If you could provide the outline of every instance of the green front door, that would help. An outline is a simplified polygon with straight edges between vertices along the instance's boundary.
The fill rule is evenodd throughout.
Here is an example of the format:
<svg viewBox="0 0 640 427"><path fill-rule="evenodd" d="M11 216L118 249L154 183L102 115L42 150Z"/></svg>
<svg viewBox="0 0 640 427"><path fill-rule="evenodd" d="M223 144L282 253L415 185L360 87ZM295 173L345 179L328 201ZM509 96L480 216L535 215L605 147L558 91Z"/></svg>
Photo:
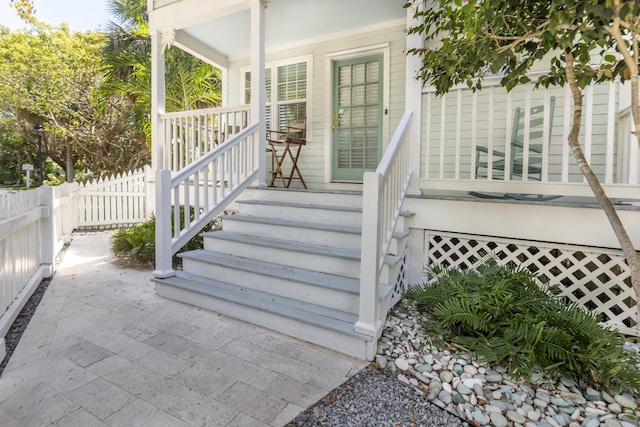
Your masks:
<svg viewBox="0 0 640 427"><path fill-rule="evenodd" d="M364 172L376 169L382 154L382 133L383 55L374 55L349 60L335 61L333 69L334 80L332 124L333 166L333 180L362 182Z"/></svg>

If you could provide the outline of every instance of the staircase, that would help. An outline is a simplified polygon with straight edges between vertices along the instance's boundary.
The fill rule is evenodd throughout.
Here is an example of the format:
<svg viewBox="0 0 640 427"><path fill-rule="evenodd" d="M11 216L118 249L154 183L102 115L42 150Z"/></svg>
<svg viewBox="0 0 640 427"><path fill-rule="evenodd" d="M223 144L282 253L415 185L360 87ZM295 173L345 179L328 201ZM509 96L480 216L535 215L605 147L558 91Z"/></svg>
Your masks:
<svg viewBox="0 0 640 427"><path fill-rule="evenodd" d="M177 271L175 276L163 279L155 278L157 293L162 296L208 309L255 324L362 359L372 360L376 352L376 338L355 332L354 325L358 319L362 201L362 193L263 189L251 189L244 192L238 202L238 214L224 216L222 230L205 234L204 249L183 253L183 271ZM409 235L401 217L400 226L403 230L394 234L397 255L387 256L383 277L388 279L378 287L379 318L384 319L395 295L399 276L403 270L404 254Z"/></svg>

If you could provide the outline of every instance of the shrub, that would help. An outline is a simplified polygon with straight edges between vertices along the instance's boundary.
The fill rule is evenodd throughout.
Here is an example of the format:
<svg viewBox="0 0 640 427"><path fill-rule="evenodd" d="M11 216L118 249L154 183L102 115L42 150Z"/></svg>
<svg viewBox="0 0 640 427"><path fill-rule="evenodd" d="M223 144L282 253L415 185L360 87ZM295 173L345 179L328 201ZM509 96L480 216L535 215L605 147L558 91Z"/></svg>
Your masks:
<svg viewBox="0 0 640 427"><path fill-rule="evenodd" d="M136 225L128 229L122 229L115 232L112 238L112 251L116 257L128 263L146 266L155 265L155 229L156 221L154 215L148 221ZM203 248L203 238L200 232L178 251L179 253ZM219 228L220 220L218 216L201 231L204 232L213 231ZM181 265L181 259L176 255L173 256L173 264L176 268ZM184 210L181 206L180 214L182 220L184 217ZM193 207L190 212L193 219ZM174 215L172 210L172 225Z"/></svg>
<svg viewBox="0 0 640 427"><path fill-rule="evenodd" d="M407 295L419 308L429 313L429 320L424 328L432 341L446 341L458 347L474 353L478 359L507 366L514 374L528 377L536 367L552 377L560 375L574 379L583 386L593 386L609 389L621 384L640 389L640 372L633 366L638 362L637 357L623 348L623 342L616 332L601 325L598 316L583 310L575 304L566 302L555 289L540 284L533 273L510 266L501 266L493 259L483 261L474 269L461 270L436 266L429 271L434 275L434 282L411 289Z"/></svg>

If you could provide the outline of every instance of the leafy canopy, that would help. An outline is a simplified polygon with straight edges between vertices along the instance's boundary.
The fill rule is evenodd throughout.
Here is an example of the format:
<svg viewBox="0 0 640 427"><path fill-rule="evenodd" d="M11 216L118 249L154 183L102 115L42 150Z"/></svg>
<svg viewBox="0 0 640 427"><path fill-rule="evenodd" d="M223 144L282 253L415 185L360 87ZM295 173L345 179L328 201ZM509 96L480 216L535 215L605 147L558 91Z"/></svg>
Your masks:
<svg viewBox="0 0 640 427"><path fill-rule="evenodd" d="M640 31L640 2L613 0L581 0L569 2L562 0L538 1L490 0L435 0L422 8L422 1L410 1L404 7L416 7L415 17L419 23L409 31L425 35L425 47L411 49L409 53L419 55L423 61L418 77L434 85L438 94L446 93L453 85L464 84L473 89L481 89L482 78L492 75L503 75L502 84L508 89L530 80L526 75L540 61L548 61L547 72L538 80L537 85L562 85L567 82L566 67L569 58L579 86L583 88L591 83L617 78L628 79L638 71L624 59L632 55L637 66L637 38Z"/></svg>

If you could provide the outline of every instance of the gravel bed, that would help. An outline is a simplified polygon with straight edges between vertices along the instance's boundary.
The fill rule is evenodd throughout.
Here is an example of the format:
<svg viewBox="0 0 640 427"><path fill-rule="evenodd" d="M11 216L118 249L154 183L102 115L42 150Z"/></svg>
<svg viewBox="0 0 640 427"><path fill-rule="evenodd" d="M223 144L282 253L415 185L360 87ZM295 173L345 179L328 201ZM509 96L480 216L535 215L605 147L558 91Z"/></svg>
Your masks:
<svg viewBox="0 0 640 427"><path fill-rule="evenodd" d="M401 301L387 318L382 336L379 340L376 361L293 420L288 426L458 426L465 425L507 427L634 427L640 426L640 395L637 390L627 390L612 394L590 388L582 389L571 379L563 378L555 380L541 374L535 374L527 381L511 376L505 367L477 363L469 354L451 348L423 347L425 340L421 325L429 320L411 304ZM627 342L628 349L640 355L640 344Z"/></svg>
<svg viewBox="0 0 640 427"><path fill-rule="evenodd" d="M371 426L379 427L414 426L468 426L469 424L428 401L424 394L401 382L389 370L381 370L371 365L351 378L345 383L332 391L315 405L300 414L286 426L292 427Z"/></svg>

